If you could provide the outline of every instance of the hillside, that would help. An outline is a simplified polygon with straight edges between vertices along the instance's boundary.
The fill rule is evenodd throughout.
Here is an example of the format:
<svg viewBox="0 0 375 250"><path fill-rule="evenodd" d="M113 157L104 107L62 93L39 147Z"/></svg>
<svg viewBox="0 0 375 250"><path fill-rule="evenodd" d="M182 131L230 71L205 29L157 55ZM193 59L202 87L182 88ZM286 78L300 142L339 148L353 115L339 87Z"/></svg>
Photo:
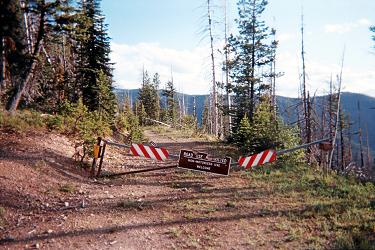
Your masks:
<svg viewBox="0 0 375 250"><path fill-rule="evenodd" d="M345 113L349 115L353 123L353 131L358 131L358 117L361 116L361 127L364 135L368 126L369 139L370 149L375 153L375 130L371 128L375 128L375 98L360 94L345 92L342 95L342 106ZM290 107L297 103L299 99L279 96L278 95L277 100L280 114L287 123L291 123L296 121L297 114L295 113L295 109ZM193 102L195 97L196 102L197 114L199 125L201 122L205 99L209 97L206 95L190 95L178 93L178 98L185 98L185 103L189 115L193 113ZM123 89L115 89L116 96L121 102L127 94L133 101L137 99L138 93L138 89L127 90ZM317 97L316 99L317 103L321 103L322 97ZM353 138L354 143L358 143L358 138L354 135ZM359 112L357 106L358 101L360 104L360 110Z"/></svg>
<svg viewBox="0 0 375 250"><path fill-rule="evenodd" d="M308 249L327 248L346 249L350 248L373 249L374 244L375 190L373 184L362 185L339 176L330 176L323 178L319 172L302 166L288 167L264 166L256 170L245 171L233 169L228 177L177 169L164 170L109 179L90 179L88 170L83 169L71 158L74 151L73 143L69 138L52 132L42 131L21 134L0 130L0 188L0 248L12 249L31 248L62 249L86 249L90 248L107 249L176 249L225 249L230 248L243 249L301 248ZM223 145L193 138L188 134L162 128L154 128L145 131L147 139L159 143L176 155L182 148L208 153L213 157L220 157L234 150ZM131 156L126 150L107 146L107 156L104 162L104 172L120 172L173 164L174 160L160 163Z"/></svg>
<svg viewBox="0 0 375 250"><path fill-rule="evenodd" d="M344 113L350 117L352 125L353 137L353 142L358 145L358 137L356 133L359 129L359 116L361 120L361 126L363 137L364 144L366 141L366 132L368 129L369 139L369 144L371 149L375 154L375 131L372 129L375 128L375 98L368 96L360 94L344 92L342 96L341 102ZM295 109L291 109L290 107L297 103L298 99L294 98L282 97L280 95L277 99L280 113L286 122L295 122L297 119L297 114L295 113ZM316 97L316 103L322 103L322 97ZM318 108L318 112L321 112L319 105ZM358 102L360 106L360 109L358 109Z"/></svg>

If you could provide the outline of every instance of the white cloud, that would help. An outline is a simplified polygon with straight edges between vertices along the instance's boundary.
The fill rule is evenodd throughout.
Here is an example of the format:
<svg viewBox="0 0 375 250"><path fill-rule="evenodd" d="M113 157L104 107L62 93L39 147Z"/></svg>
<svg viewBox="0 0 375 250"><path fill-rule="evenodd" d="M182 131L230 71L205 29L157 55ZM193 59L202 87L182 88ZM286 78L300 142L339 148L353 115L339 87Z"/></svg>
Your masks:
<svg viewBox="0 0 375 250"><path fill-rule="evenodd" d="M143 66L147 70L152 74L159 72L163 87L166 82L171 79L171 66L173 71L173 78L177 89L191 94L208 93L210 86L210 78L206 77L209 63L208 59L209 53L208 49L204 47L198 47L191 50L179 50L167 48L162 48L158 43L141 43L134 45L112 43L112 52L111 56L112 60L115 64L115 70L114 75L118 87L131 89L141 87L141 75Z"/></svg>
<svg viewBox="0 0 375 250"><path fill-rule="evenodd" d="M365 18L358 20L358 24L362 26L370 26L371 24L370 20L369 20Z"/></svg>
<svg viewBox="0 0 375 250"><path fill-rule="evenodd" d="M276 90L278 95L298 97L299 86L298 88L301 64L300 59L298 54L291 54L286 52L284 53L280 53L278 60L278 70L286 73L285 75L277 80ZM334 84L336 82L337 76L340 72L341 66L337 64L323 64L319 62L307 60L306 65L307 83L307 87L312 95L315 93L318 95L327 94L329 91L329 82L332 75ZM343 72L342 91L361 93L373 96L375 96L375 91L374 87L375 79L375 72L370 70L353 68L351 65L345 66L344 64Z"/></svg>
<svg viewBox="0 0 375 250"><path fill-rule="evenodd" d="M292 40L294 40L297 36L297 34L293 33L279 33L281 34L277 35L277 40L280 42L286 42Z"/></svg>
<svg viewBox="0 0 375 250"><path fill-rule="evenodd" d="M142 43L134 45L112 43L112 60L116 63L114 73L117 87L131 89L141 87L141 74L143 65L151 74L157 72L161 75L162 87L170 78L172 65L173 71L173 75L177 90L190 94L207 94L211 86L211 81L209 49L205 47L198 47L191 50L179 50L167 48L162 48L159 44L153 43ZM286 74L277 80L277 94L285 96L297 96L298 92L300 69L300 56L298 53L280 52L277 57L277 64L278 70ZM326 94L329 89L329 82L331 75L336 79L336 75L340 72L340 66L337 64L325 64L307 59L306 63L308 76L307 83L311 94ZM353 92L362 93L375 96L375 91L374 87L375 79L375 72L368 69L354 68L349 65L345 65L343 75L343 90ZM221 80L222 75L219 66L217 66L217 80ZM217 57L217 64L220 65L220 61Z"/></svg>
<svg viewBox="0 0 375 250"><path fill-rule="evenodd" d="M328 24L324 26L324 29L326 33L335 33L342 34L350 32L354 29L359 27L363 27L363 26L367 27L372 23L367 19L363 18L354 22L341 24Z"/></svg>

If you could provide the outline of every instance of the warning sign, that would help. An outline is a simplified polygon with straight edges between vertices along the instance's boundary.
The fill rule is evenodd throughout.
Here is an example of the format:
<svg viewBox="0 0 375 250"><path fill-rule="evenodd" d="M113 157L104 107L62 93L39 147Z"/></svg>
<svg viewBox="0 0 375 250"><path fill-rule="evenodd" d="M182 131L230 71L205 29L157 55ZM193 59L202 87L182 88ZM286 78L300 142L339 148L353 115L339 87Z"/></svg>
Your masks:
<svg viewBox="0 0 375 250"><path fill-rule="evenodd" d="M207 159L207 154L203 153L199 153L195 154L194 152L186 150L181 150L180 155L178 166L180 168L213 173L221 175L229 175L230 166L231 158L229 157L222 158L216 159Z"/></svg>

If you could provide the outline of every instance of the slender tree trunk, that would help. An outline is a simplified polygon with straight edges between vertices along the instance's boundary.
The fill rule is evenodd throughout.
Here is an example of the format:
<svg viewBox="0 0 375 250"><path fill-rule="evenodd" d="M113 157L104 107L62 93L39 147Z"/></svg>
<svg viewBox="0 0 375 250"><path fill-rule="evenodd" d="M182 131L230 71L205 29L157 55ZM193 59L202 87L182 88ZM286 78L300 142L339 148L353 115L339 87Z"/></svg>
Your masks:
<svg viewBox="0 0 375 250"><path fill-rule="evenodd" d="M358 119L359 128L358 131L359 140L360 148L360 157L361 167L364 167L364 163L363 148L362 135L361 120L361 116L360 112L361 112L360 106L360 102L359 101L357 102L358 114L359 114Z"/></svg>
<svg viewBox="0 0 375 250"><path fill-rule="evenodd" d="M350 118L348 118L348 161L347 161L348 163L352 162L353 158L352 151L352 134L351 127Z"/></svg>
<svg viewBox="0 0 375 250"><path fill-rule="evenodd" d="M344 171L346 165L345 158L346 152L345 147L345 143L343 129L344 131L343 117L341 117L340 120L340 135L341 153L341 170ZM343 116L342 111L340 111L341 115L342 116Z"/></svg>
<svg viewBox="0 0 375 250"><path fill-rule="evenodd" d="M272 68L271 72L272 76L271 81L271 101L273 109L274 117L276 119L277 106L276 99L276 31L274 31L274 39L275 47L273 53L273 61L271 66Z"/></svg>
<svg viewBox="0 0 375 250"><path fill-rule="evenodd" d="M311 122L311 104L310 95L308 91L307 96L307 111L306 128L306 142L309 143L313 140L310 139L312 139ZM309 148L308 148L307 152L311 153L311 149Z"/></svg>
<svg viewBox="0 0 375 250"><path fill-rule="evenodd" d="M255 32L256 32L255 27L255 23L256 19L255 14L255 8L253 8L252 19L252 43L252 47L251 54L252 52L251 59L251 66L250 85L250 112L249 119L252 120L253 120L253 116L255 108L255 102L254 98L255 90L255 53L256 49L255 47L256 43ZM255 0L253 2L254 7L256 3Z"/></svg>
<svg viewBox="0 0 375 250"><path fill-rule="evenodd" d="M322 106L321 123L321 138L325 138L326 135L325 134L326 119L325 118L325 107L324 98L323 101ZM326 166L326 161L325 152L322 150L320 150L321 167L322 167L324 171L324 166Z"/></svg>
<svg viewBox="0 0 375 250"><path fill-rule="evenodd" d="M303 107L305 127L305 131L304 132L306 137L308 134L307 128L308 124L308 112L306 90L306 71L305 60L304 41L304 17L302 12L301 19L301 48L302 68L302 89ZM307 137L306 140L304 141L307 141Z"/></svg>
<svg viewBox="0 0 375 250"><path fill-rule="evenodd" d="M232 130L232 117L230 113L231 107L230 90L229 92L230 87L229 82L229 62L228 43L228 39L227 34L228 30L227 17L227 0L224 0L224 18L225 32L224 36L225 40L225 71L226 91L226 100L228 107L229 114L228 115L228 134L230 134Z"/></svg>
<svg viewBox="0 0 375 250"><path fill-rule="evenodd" d="M1 71L0 88L0 95L1 95L3 90L6 86L5 82L6 80L6 46L5 37L2 37L1 41L2 43L1 49L2 53L1 58L1 67L2 71Z"/></svg>
<svg viewBox="0 0 375 250"><path fill-rule="evenodd" d="M212 23L210 5L210 0L207 0L207 6L209 27L210 42L211 52L212 72L212 112L213 122L212 120L213 127L212 125L213 134L217 136L218 134L218 122L217 101L216 81L215 68L215 60L214 53L213 40L212 27Z"/></svg>
<svg viewBox="0 0 375 250"><path fill-rule="evenodd" d="M341 86L342 82L343 66L344 62L345 48L344 49L341 64L341 69L340 74L338 80L338 90L337 107L335 123L335 129L333 139L332 141L333 149L330 153L331 153L329 157L329 167L332 168L332 163L335 145L336 143L338 126L340 109L341 99Z"/></svg>
<svg viewBox="0 0 375 250"><path fill-rule="evenodd" d="M366 124L366 134L367 150L367 167L370 168L372 164L371 163L371 155L369 143L368 128L367 122Z"/></svg>

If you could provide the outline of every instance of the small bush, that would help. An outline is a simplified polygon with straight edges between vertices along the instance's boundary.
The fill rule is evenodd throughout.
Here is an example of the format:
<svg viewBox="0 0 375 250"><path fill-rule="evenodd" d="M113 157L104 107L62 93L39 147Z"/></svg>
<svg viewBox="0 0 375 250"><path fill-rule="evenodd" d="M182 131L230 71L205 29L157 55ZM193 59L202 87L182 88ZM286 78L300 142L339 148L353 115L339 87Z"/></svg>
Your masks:
<svg viewBox="0 0 375 250"><path fill-rule="evenodd" d="M115 120L115 124L116 128L120 132L124 134L128 137L127 140L129 143L134 142L140 142L144 139L143 133L141 127L139 123L139 118L135 115L134 115L129 106L129 107L124 108L126 109L118 115Z"/></svg>
<svg viewBox="0 0 375 250"><path fill-rule="evenodd" d="M63 129L64 125L64 120L62 116L58 115L54 116L51 116L46 119L46 125L49 130L58 130L58 131Z"/></svg>
<svg viewBox="0 0 375 250"><path fill-rule="evenodd" d="M274 116L268 101L264 101L259 104L256 109L252 121L245 115L242 119L237 129L234 133L232 139L234 143L244 155L249 154L255 154L268 149L273 149L278 150L291 148L299 144L299 139L295 130L295 129L287 127L279 118ZM278 156L278 165L287 166L291 165L292 166L303 159L303 155L302 151L296 151L296 152Z"/></svg>
<svg viewBox="0 0 375 250"><path fill-rule="evenodd" d="M111 134L111 130L109 122L102 117L99 112L95 111L89 111L87 107L79 100L76 104L67 102L63 103L60 109L60 117L52 120L50 124L53 126L55 124L62 132L75 137L75 153L74 157L82 162L88 156L92 156L92 150L93 146L96 142L98 136L105 137Z"/></svg>

